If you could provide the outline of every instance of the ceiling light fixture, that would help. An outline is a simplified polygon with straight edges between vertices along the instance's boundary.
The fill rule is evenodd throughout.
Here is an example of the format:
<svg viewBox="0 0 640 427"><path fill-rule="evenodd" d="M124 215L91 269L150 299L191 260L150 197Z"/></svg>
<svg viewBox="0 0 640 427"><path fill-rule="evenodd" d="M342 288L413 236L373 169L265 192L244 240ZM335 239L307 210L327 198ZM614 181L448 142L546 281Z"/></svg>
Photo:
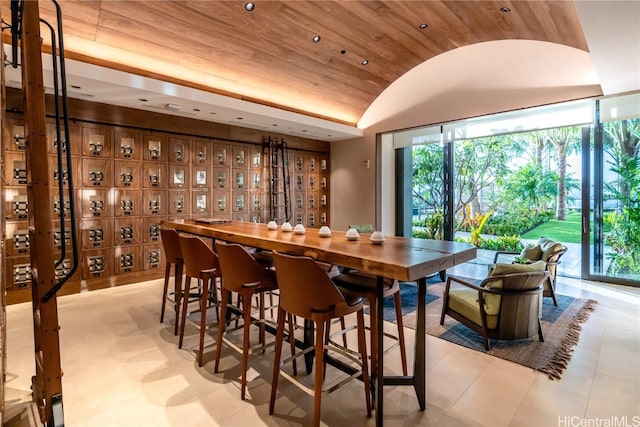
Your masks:
<svg viewBox="0 0 640 427"><path fill-rule="evenodd" d="M255 8L255 4L252 2L246 2L244 6L245 10L250 12L254 10Z"/></svg>
<svg viewBox="0 0 640 427"><path fill-rule="evenodd" d="M144 102L148 102L148 99L143 98L139 98L139 101Z"/></svg>
<svg viewBox="0 0 640 427"><path fill-rule="evenodd" d="M313 40L314 43L316 43L320 42L321 38L319 35L315 35L312 40Z"/></svg>
<svg viewBox="0 0 640 427"><path fill-rule="evenodd" d="M171 110L178 111L182 109L182 106L178 104L171 103L167 103L165 106L165 108Z"/></svg>
<svg viewBox="0 0 640 427"><path fill-rule="evenodd" d="M500 11L504 13L508 13L512 10L510 8L505 6L506 7L502 7L501 6Z"/></svg>
<svg viewBox="0 0 640 427"><path fill-rule="evenodd" d="M194 108L193 110L194 112L198 112L201 110L197 108Z"/></svg>
<svg viewBox="0 0 640 427"><path fill-rule="evenodd" d="M428 28L428 24L424 23L423 23L419 25L419 27L422 31L423 30Z"/></svg>
<svg viewBox="0 0 640 427"><path fill-rule="evenodd" d="M368 65L369 61L367 59L363 59L365 60L362 60L362 65L364 66Z"/></svg>
<svg viewBox="0 0 640 427"><path fill-rule="evenodd" d="M346 50L342 49L340 52L340 54L344 55L345 53L346 55Z"/></svg>

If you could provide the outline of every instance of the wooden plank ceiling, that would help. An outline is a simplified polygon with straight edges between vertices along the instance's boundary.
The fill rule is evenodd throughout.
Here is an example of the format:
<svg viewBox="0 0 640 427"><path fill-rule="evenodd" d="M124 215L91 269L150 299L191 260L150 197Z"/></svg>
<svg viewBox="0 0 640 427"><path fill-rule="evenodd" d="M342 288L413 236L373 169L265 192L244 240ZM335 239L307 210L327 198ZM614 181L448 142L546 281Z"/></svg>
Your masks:
<svg viewBox="0 0 640 427"><path fill-rule="evenodd" d="M569 1L287 1L255 1L255 10L247 12L244 1L108 1L60 0L63 13L67 57L183 84L218 93L349 124L355 124L375 98L398 78L417 65L435 56L456 48L487 41L506 39L523 39L553 42L584 50L587 46L573 2ZM100 55L105 47L120 48L140 58L147 58L150 64L167 63L167 69L178 67L212 77L216 84L185 79L157 68L128 62L126 55L120 60L106 59ZM51 22L55 22L50 1L40 1L41 16ZM9 0L2 0L4 16L7 20ZM315 35L320 36L319 43L312 42ZM86 46L96 46L87 52Z"/></svg>

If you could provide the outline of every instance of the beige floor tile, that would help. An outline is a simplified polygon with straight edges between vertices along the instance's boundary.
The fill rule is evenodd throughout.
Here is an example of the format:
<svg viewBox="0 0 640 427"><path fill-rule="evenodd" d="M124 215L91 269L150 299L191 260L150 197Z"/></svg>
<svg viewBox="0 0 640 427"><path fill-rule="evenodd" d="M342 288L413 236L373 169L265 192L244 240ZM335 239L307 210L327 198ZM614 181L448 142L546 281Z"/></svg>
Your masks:
<svg viewBox="0 0 640 427"><path fill-rule="evenodd" d="M636 378L629 382L605 375L601 374L596 374L594 380L585 415L586 419L620 417L626 417L630 422L634 417L638 417L636 423L640 421L640 388Z"/></svg>
<svg viewBox="0 0 640 427"><path fill-rule="evenodd" d="M68 425L83 427L140 426L305 426L311 423L313 411L313 399L280 377L274 416L268 415L274 349L250 360L252 377L248 385L249 396L245 402L240 399L240 356L228 348L224 349L220 373L213 374L213 346L206 349L204 367L197 367L193 351L176 349L178 338L173 335L173 316L169 311L163 324L159 323L161 280L61 297L59 300L65 416ZM386 426L517 426L556 425L559 416L602 417L639 415L640 409L640 291L561 278L559 292L599 300L596 310L585 324L571 361L561 381L551 381L544 375L518 365L469 350L433 337L427 336L427 411L420 411L412 387L386 387L384 413ZM7 307L7 379L5 391L7 412L30 400L30 381L34 368L30 303ZM366 417L362 383L354 382L323 399L322 421L324 425L373 426L376 420ZM386 355L386 373L400 374L399 352L396 348ZM186 347L197 345L197 330L191 326L186 329ZM408 348L413 349L414 331L406 329ZM207 343L214 343L215 328L208 332ZM413 354L409 350L409 366L412 371ZM387 331L395 333L395 325L388 324Z"/></svg>
<svg viewBox="0 0 640 427"><path fill-rule="evenodd" d="M510 426L528 426L532 427L547 426L554 426L558 425L558 416L562 417L567 416L572 417L577 416L582 418L585 412L588 398L575 395L553 385L551 381L546 382L536 381L528 391L510 422Z"/></svg>
<svg viewBox="0 0 640 427"><path fill-rule="evenodd" d="M451 411L460 415L474 414L473 420L486 425L507 425L518 408L537 374L528 368L501 360L496 359L487 366L473 383L451 407Z"/></svg>
<svg viewBox="0 0 640 427"><path fill-rule="evenodd" d="M427 395L430 403L440 408L447 410L462 396L477 379L491 362L487 356L480 353L473 355L467 352L454 350L437 363L430 367L427 371Z"/></svg>

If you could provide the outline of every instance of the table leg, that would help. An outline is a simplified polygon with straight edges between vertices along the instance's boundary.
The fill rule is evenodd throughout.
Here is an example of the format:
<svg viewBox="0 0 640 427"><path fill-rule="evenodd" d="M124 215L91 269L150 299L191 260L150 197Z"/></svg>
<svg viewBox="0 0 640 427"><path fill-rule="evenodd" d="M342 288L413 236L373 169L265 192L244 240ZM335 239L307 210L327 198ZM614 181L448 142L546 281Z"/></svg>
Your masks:
<svg viewBox="0 0 640 427"><path fill-rule="evenodd" d="M303 337L304 349L307 349L315 344L314 339L314 322L305 318L304 323L304 333ZM305 363L307 374L311 374L313 366L314 353L315 352L311 351L304 355Z"/></svg>
<svg viewBox="0 0 640 427"><path fill-rule="evenodd" d="M414 363L414 386L419 404L420 410L424 411L426 407L426 360L425 345L426 339L425 316L426 294L426 278L422 278L417 281L418 286L417 305L417 316L416 337Z"/></svg>
<svg viewBox="0 0 640 427"><path fill-rule="evenodd" d="M381 276L377 276L377 300L378 300L376 317L377 327L377 335L375 338L377 341L377 366L371 366L373 382L372 389L375 404L376 426L381 427L383 424L383 405L384 369L384 353L383 342L384 320L384 278Z"/></svg>

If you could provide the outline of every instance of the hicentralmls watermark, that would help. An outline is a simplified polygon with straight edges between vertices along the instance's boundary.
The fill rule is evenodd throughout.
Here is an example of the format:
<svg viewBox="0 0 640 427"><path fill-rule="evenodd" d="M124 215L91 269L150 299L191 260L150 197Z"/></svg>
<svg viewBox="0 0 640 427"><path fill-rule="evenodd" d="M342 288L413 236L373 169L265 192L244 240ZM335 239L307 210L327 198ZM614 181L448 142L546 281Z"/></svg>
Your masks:
<svg viewBox="0 0 640 427"><path fill-rule="evenodd" d="M585 418L577 416L558 416L558 427L640 427L640 415L631 417L627 416L595 417L591 418Z"/></svg>

